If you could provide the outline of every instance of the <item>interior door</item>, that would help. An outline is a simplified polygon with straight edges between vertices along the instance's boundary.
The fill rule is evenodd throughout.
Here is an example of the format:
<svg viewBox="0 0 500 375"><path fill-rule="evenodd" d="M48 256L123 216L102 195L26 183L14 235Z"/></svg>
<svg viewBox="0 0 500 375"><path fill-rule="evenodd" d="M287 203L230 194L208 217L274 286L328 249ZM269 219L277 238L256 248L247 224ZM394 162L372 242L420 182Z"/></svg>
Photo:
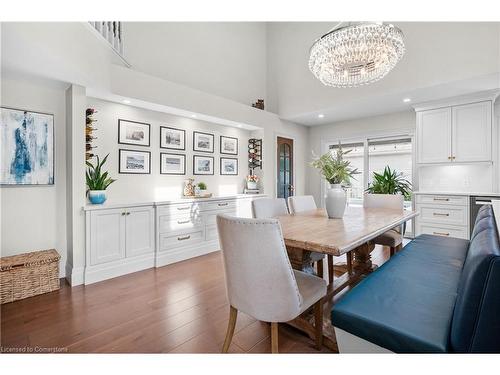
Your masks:
<svg viewBox="0 0 500 375"><path fill-rule="evenodd" d="M290 196L294 195L293 176L293 140L288 138L278 137L277 140L277 197L286 199Z"/></svg>

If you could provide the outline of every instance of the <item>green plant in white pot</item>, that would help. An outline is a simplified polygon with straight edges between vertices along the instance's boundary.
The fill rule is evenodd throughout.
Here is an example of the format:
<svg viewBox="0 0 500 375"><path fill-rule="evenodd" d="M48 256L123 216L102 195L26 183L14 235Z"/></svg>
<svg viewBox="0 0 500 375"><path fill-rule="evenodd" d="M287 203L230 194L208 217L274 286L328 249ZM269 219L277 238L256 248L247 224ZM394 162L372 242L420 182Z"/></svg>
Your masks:
<svg viewBox="0 0 500 375"><path fill-rule="evenodd" d="M351 178L354 178L354 175L360 173L357 169L350 166L350 161L344 160L344 156L352 150L344 151L339 142L339 146L335 153L328 152L313 161L311 165L319 170L322 176L326 179L330 186L325 197L325 205L329 218L342 218L344 214L347 200L345 191L341 185L350 185Z"/></svg>
<svg viewBox="0 0 500 375"><path fill-rule="evenodd" d="M97 155L95 165L88 161L85 162L88 168L86 172L86 182L88 190L87 190L89 201L93 204L100 204L104 203L107 198L106 195L106 190L110 184L117 181L109 177L108 171L102 172L102 168L106 161L109 155L108 153L101 162Z"/></svg>

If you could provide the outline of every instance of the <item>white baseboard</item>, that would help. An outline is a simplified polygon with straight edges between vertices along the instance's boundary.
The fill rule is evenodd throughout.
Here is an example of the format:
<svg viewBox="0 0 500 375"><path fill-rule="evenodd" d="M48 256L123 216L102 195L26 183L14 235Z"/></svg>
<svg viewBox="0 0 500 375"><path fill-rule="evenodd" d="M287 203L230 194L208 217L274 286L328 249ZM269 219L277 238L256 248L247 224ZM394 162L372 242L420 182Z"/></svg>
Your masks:
<svg viewBox="0 0 500 375"><path fill-rule="evenodd" d="M185 260L207 254L213 252L220 250L218 240L208 242L204 242L193 246L179 248L172 250L161 252L161 251L156 253L155 267L158 268L170 264Z"/></svg>
<svg viewBox="0 0 500 375"><path fill-rule="evenodd" d="M131 273L154 267L155 261L154 253L145 255L123 259L118 261L110 262L98 265L85 267L84 280L84 284L86 285Z"/></svg>
<svg viewBox="0 0 500 375"><path fill-rule="evenodd" d="M72 287L75 286L80 285L84 283L84 267L73 267L71 264L67 263L65 269L65 277L68 282Z"/></svg>
<svg viewBox="0 0 500 375"><path fill-rule="evenodd" d="M338 349L340 354L347 353L357 353L361 354L368 353L394 353L387 349L370 342L334 326L335 333Z"/></svg>

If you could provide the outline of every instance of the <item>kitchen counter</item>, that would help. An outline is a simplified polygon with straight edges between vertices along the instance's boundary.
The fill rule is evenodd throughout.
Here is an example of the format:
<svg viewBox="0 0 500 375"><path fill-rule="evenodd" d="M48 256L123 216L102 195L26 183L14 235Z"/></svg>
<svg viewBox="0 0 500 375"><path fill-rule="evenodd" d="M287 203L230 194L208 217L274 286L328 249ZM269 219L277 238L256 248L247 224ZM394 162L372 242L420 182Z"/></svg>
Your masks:
<svg viewBox="0 0 500 375"><path fill-rule="evenodd" d="M496 192L467 192L447 191L414 191L413 194L418 195L447 195L468 196L487 196L500 197L500 193Z"/></svg>

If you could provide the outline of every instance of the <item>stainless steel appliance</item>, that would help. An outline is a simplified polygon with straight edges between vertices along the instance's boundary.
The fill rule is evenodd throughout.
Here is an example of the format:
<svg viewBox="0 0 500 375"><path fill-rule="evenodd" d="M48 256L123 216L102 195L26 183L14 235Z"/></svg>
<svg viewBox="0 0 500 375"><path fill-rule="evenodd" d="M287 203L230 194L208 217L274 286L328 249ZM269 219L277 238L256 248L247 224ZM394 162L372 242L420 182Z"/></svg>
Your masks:
<svg viewBox="0 0 500 375"><path fill-rule="evenodd" d="M480 208L485 205L491 205L493 200L494 201L500 201L500 196L496 195L498 196L470 196L470 210L469 208L470 216L470 233L472 236L472 233L477 214Z"/></svg>

